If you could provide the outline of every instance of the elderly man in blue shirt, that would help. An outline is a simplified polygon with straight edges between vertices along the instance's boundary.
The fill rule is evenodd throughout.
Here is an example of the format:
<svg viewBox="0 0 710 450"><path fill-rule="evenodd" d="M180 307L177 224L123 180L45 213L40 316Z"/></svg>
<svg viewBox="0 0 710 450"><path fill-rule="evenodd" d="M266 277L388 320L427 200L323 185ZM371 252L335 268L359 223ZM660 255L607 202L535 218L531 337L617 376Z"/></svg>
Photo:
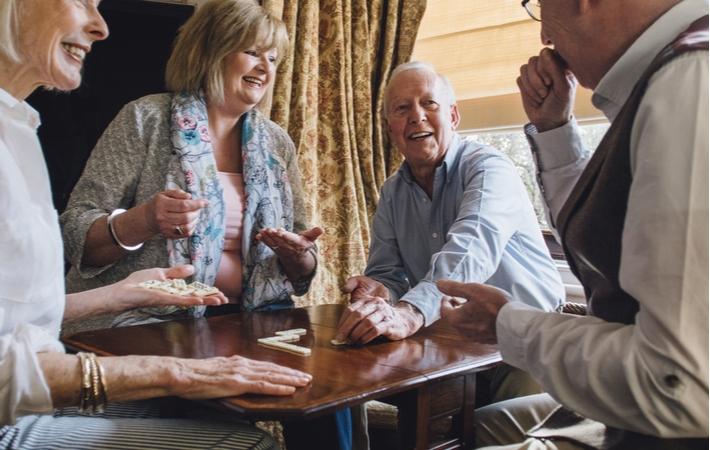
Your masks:
<svg viewBox="0 0 710 450"><path fill-rule="evenodd" d="M394 340L403 339L439 319L439 307L442 296L435 283L441 279L492 284L510 293L513 298L546 311L555 310L564 300L564 289L558 272L548 252L526 190L511 161L496 149L481 145L456 133L460 118L453 91L447 80L426 63L410 62L399 66L394 70L385 92L384 113L388 135L405 160L397 172L384 183L374 219L371 248L365 274L348 279L343 290L351 293L351 303L341 318L337 338L362 345L380 336ZM525 374L507 366L491 379L491 391L498 391L495 400L539 392L539 387ZM499 391L504 382L506 392Z"/></svg>

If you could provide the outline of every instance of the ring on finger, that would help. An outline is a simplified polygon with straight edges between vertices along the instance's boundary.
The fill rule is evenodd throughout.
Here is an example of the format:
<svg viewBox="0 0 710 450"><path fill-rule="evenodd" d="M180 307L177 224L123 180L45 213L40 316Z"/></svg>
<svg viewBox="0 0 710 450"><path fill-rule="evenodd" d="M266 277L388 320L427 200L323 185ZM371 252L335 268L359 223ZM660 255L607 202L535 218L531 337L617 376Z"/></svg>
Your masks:
<svg viewBox="0 0 710 450"><path fill-rule="evenodd" d="M176 225L174 228L176 235L181 236L184 234L184 230L181 225Z"/></svg>

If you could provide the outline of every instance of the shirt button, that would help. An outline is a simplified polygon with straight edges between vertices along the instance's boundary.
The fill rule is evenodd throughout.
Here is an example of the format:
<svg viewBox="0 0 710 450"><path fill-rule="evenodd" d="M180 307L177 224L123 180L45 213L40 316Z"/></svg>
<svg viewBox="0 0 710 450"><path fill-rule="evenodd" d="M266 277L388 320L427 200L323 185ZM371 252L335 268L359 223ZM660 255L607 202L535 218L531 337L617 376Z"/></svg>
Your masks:
<svg viewBox="0 0 710 450"><path fill-rule="evenodd" d="M680 384L680 379L675 375L668 375L664 377L664 381L666 385L670 388L674 389L678 387Z"/></svg>
<svg viewBox="0 0 710 450"><path fill-rule="evenodd" d="M437 236L439 235L435 232L436 233L432 233L432 237L435 238L439 237Z"/></svg>

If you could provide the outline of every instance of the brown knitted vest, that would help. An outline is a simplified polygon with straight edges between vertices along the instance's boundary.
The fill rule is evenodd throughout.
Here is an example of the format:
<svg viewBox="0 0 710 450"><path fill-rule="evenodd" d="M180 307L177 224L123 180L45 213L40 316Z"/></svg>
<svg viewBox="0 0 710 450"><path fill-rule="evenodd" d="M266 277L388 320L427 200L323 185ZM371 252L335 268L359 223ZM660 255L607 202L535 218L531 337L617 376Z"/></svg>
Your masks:
<svg viewBox="0 0 710 450"><path fill-rule="evenodd" d="M619 278L622 234L626 215L629 192L632 180L630 165L630 139L632 127L639 105L646 91L649 80L658 70L678 56L690 51L708 51L708 16L699 19L660 52L637 83L622 109L608 130L571 193L558 217L558 228L569 265L584 287L588 303L588 313L608 321L628 324L633 323L639 307L638 302L620 287Z"/></svg>

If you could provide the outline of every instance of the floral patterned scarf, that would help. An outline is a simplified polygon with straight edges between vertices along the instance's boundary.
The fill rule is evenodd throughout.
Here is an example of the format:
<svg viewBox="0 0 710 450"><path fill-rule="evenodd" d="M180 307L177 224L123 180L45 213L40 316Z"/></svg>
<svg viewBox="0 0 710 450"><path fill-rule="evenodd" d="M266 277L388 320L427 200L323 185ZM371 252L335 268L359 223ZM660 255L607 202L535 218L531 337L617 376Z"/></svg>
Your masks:
<svg viewBox="0 0 710 450"><path fill-rule="evenodd" d="M246 208L243 215L242 244L243 279L241 303L245 310L253 310L268 304L290 302L293 288L279 264L277 257L269 247L255 240L255 235L262 229L268 227L280 227L293 232L293 198L285 163L268 150L274 145L267 121L258 111L253 110L245 114L241 132L243 176L245 186ZM191 194L193 199L206 199L210 202L201 212L197 227L189 238L166 240L170 266L190 263L195 267L194 280L214 286L224 245L225 221L225 204L208 131L206 104L203 99L182 93L174 95L171 108L171 139L173 156L169 162L166 180L166 189L181 189ZM153 316L203 316L205 306L188 308L172 307L150 308Z"/></svg>

